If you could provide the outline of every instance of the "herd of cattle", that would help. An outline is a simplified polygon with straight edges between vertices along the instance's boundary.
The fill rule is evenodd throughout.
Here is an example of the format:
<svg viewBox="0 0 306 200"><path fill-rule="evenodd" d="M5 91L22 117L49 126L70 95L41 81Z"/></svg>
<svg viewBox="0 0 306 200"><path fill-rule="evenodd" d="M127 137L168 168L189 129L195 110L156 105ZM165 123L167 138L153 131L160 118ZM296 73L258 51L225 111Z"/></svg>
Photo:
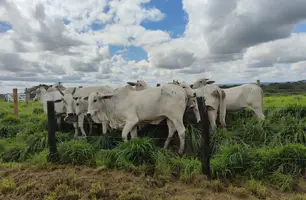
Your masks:
<svg viewBox="0 0 306 200"><path fill-rule="evenodd" d="M183 118L185 111L190 109L199 123L200 117L196 97L204 97L208 112L209 121L212 129L216 127L217 116L219 115L219 121L222 127L226 127L225 117L227 111L236 111L245 108L252 109L259 119L264 119L263 108L263 92L261 88L254 84L244 84L239 86L226 89L222 89L206 78L196 80L193 84L175 81L157 86L158 87L148 88L147 83L141 79L134 82L129 82L125 85L115 89L109 86L71 87L64 87L61 83L48 86L44 85L37 86L33 100L39 101L43 106L45 114L47 111L47 101L54 101L54 107L57 119L58 126L60 126L61 120L61 115L66 115L65 120L72 122L75 129L75 136L77 138L79 127L83 137L87 136L83 126L85 117L96 123L102 124L102 130L104 135L111 129L118 129L122 130L122 140L127 141L129 132L132 140L137 137L137 128L140 128L143 123L157 124L166 119L168 128L168 136L163 148L167 148L176 130L180 140L179 154L183 154L185 143L185 127L183 122Z"/></svg>

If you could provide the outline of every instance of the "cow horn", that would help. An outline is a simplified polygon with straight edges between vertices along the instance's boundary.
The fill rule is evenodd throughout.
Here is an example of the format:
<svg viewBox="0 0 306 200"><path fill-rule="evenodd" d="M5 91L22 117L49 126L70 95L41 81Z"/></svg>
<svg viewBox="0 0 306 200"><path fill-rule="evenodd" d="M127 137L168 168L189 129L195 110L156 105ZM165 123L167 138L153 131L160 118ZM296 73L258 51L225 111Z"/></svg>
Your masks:
<svg viewBox="0 0 306 200"><path fill-rule="evenodd" d="M129 86L133 86L138 85L136 83L132 82L127 82L127 84L131 85Z"/></svg>
<svg viewBox="0 0 306 200"><path fill-rule="evenodd" d="M64 95L64 94L60 89L56 87L56 88L60 93L63 97Z"/></svg>
<svg viewBox="0 0 306 200"><path fill-rule="evenodd" d="M76 86L72 92L72 94L73 96L76 91Z"/></svg>

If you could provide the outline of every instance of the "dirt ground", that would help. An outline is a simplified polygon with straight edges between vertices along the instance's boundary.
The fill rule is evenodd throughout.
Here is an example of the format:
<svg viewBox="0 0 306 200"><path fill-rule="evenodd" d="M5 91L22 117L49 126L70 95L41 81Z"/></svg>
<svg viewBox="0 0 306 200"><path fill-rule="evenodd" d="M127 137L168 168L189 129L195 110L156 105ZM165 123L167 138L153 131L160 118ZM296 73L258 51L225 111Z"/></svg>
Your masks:
<svg viewBox="0 0 306 200"><path fill-rule="evenodd" d="M270 188L263 191L236 186L232 187L218 181L208 181L201 177L196 177L192 183L185 184L178 180L171 180L164 178L155 179L144 175L138 175L122 171L110 169L96 169L81 167L68 167L58 168L51 169L14 169L0 168L0 199L7 200L40 200L44 199L49 200L57 199L61 200L94 199L100 199L111 200L113 199L126 200L200 200L205 199L210 200L214 199L218 200L253 199L280 199L303 200L306 196L280 192ZM304 191L303 189L298 192L306 192L306 186Z"/></svg>

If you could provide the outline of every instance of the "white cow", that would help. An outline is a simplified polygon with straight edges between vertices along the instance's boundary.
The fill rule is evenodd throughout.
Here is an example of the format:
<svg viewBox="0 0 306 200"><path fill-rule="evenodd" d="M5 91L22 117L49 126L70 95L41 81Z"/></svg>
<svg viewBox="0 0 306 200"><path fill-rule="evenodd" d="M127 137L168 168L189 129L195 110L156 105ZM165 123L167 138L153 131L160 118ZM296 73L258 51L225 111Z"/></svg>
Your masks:
<svg viewBox="0 0 306 200"><path fill-rule="evenodd" d="M201 120L198 108L196 97L188 97L186 96L187 105L186 109L192 109L193 112L196 118L197 122L197 123ZM135 82L127 82L129 85L134 86L136 91L140 91L148 88L147 83L143 80L138 80ZM188 93L188 90L191 89L189 85L187 83L183 82L180 83L177 81L172 80L174 81L167 84L176 84L180 86L185 90L186 90L186 93Z"/></svg>
<svg viewBox="0 0 306 200"><path fill-rule="evenodd" d="M205 105L207 106L208 112L208 116L211 126L212 130L216 128L216 121L218 114L218 110L219 112L219 121L221 125L222 128L226 127L226 123L225 119L226 115L226 105L225 101L226 99L226 95L224 91L216 85L208 84L207 86L207 80L205 79L199 79L194 83L189 86L196 91L197 96L201 96L204 97L205 101Z"/></svg>
<svg viewBox="0 0 306 200"><path fill-rule="evenodd" d="M68 91L68 89L67 88L64 92L60 92L62 96L61 99L65 104L66 110L66 114L67 114L66 118L74 116L77 116L77 122L73 122L73 123L75 130L75 135L73 136L77 137L78 135L78 128L80 128L83 137L87 136L85 131L84 128L84 119L86 115L87 111L87 107L81 104L86 104L85 100L84 102L84 98L88 97L90 93L95 92L112 92L113 90L114 89L109 86L92 86L88 87L78 88L73 88L72 92ZM107 121L105 120L101 121L97 121L97 119L93 118L94 121L102 123L103 131L104 135L106 133L107 129ZM89 125L92 126L92 124Z"/></svg>
<svg viewBox="0 0 306 200"><path fill-rule="evenodd" d="M65 106L63 102L58 102L57 100L61 98L61 93L54 88L50 87L46 91L45 87L41 86L36 89L36 94L34 98L32 99L35 101L40 101L40 102L43 106L44 113L47 114L47 101L54 101L54 108L57 121L58 128L60 128L61 120L61 115L65 113L66 113Z"/></svg>
<svg viewBox="0 0 306 200"><path fill-rule="evenodd" d="M237 111L246 108L248 108L252 110L258 118L264 120L265 118L263 111L264 107L263 102L264 94L263 96L263 91L260 87L255 84L242 84L244 85L237 86L230 88L223 89L226 95L226 110L229 111ZM206 84L211 84L215 82L216 81L207 81L210 79L204 79L206 80Z"/></svg>
<svg viewBox="0 0 306 200"><path fill-rule="evenodd" d="M186 92L182 87L172 84L166 84L159 87L146 89L141 91L136 91L129 85L119 88L111 94L91 93L88 100L88 115L94 116L99 112L104 112L108 119L112 128L118 129L122 129L122 137L125 142L127 140L128 133L131 132L131 138L133 139L137 137L137 124L143 122L161 121L167 118L170 124L168 125L169 129L168 137L163 148L167 148L176 130L177 131L180 139L180 144L179 153L182 154L184 150L185 142L185 127L183 123L183 118L186 106ZM194 94L193 91L190 89L187 95L193 98Z"/></svg>

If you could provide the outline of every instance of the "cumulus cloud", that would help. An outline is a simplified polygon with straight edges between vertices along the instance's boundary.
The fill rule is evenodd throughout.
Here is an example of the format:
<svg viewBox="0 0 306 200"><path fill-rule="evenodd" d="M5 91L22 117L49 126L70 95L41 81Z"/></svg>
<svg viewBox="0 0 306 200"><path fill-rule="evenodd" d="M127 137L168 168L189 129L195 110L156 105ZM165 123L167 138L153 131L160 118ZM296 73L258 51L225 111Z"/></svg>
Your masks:
<svg viewBox="0 0 306 200"><path fill-rule="evenodd" d="M151 86L155 86L156 82L163 83L176 79L184 80L191 83L195 78L206 77L213 79L218 83L247 82L255 82L257 78L266 81L280 81L305 79L306 67L305 51L306 47L306 33L291 33L294 27L299 23L306 23L306 1L302 0L287 1L283 0L273 1L230 0L225 2L217 0L182 0L182 8L186 13L188 19L183 34L176 38L172 38L171 30L167 32L157 28L149 29L143 26L144 22L158 23L173 13L165 13L150 4L150 0L95 0L81 1L43 0L37 1L17 0L2 0L0 4L0 79L2 86L6 85L9 91L13 86L9 81L14 81L15 85L28 86L38 83L52 83L60 81L68 85L79 84L83 85L106 84L115 87L136 79L145 79ZM141 57L137 60L129 59L131 46L142 48L147 53L147 57ZM121 50L112 50L111 46L119 46Z"/></svg>

